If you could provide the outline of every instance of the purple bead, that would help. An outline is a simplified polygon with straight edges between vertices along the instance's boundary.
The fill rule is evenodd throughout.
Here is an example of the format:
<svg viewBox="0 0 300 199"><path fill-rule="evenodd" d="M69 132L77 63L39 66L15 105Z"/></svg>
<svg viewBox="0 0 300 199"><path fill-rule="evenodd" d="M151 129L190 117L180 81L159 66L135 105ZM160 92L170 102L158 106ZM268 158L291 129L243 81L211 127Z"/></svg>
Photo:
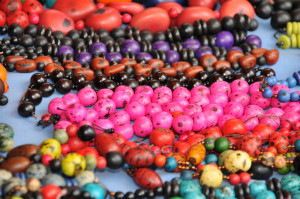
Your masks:
<svg viewBox="0 0 300 199"><path fill-rule="evenodd" d="M216 46L219 47L224 47L228 49L229 48L233 46L234 42L234 38L231 32L227 31L222 31L218 33L216 37Z"/></svg>
<svg viewBox="0 0 300 199"><path fill-rule="evenodd" d="M166 52L165 51L166 57L166 62L171 64L175 62L178 62L180 60L180 56L178 52L176 51L171 50Z"/></svg>
<svg viewBox="0 0 300 199"><path fill-rule="evenodd" d="M148 53L146 52L141 52L136 55L136 59L141 58L142 58L147 62L152 59L154 58Z"/></svg>
<svg viewBox="0 0 300 199"><path fill-rule="evenodd" d="M106 55L106 59L110 62L114 60L115 61L119 63L121 60L123 58L121 53L116 52L112 52L107 54Z"/></svg>
<svg viewBox="0 0 300 199"><path fill-rule="evenodd" d="M92 55L88 52L82 52L80 53L76 56L76 57L75 61L80 62L78 63L83 64L90 63L92 59Z"/></svg>
<svg viewBox="0 0 300 199"><path fill-rule="evenodd" d="M94 56L95 54L99 54L99 56L102 52L106 54L107 53L107 49L105 44L100 42L97 42L93 44L90 48L89 52Z"/></svg>
<svg viewBox="0 0 300 199"><path fill-rule="evenodd" d="M170 50L170 46L168 42L164 41L157 41L152 44L152 49L155 50L160 50L165 52Z"/></svg>
<svg viewBox="0 0 300 199"><path fill-rule="evenodd" d="M244 53L243 52L243 51L240 47L236 46L234 46L230 48L228 52L232 51L236 51Z"/></svg>
<svg viewBox="0 0 300 199"><path fill-rule="evenodd" d="M195 39L187 39L183 42L182 47L188 49L186 48L190 48L188 47L192 48L194 51L201 47L201 44L199 40Z"/></svg>
<svg viewBox="0 0 300 199"><path fill-rule="evenodd" d="M121 43L120 47L122 55L123 54L126 52L134 52L132 53L136 54L140 52L140 46L138 42L134 40L128 39L126 40L125 40Z"/></svg>
<svg viewBox="0 0 300 199"><path fill-rule="evenodd" d="M66 55L70 53L73 55L74 55L74 49L72 47L65 45L63 45L59 47L58 52L58 56L60 57L64 52Z"/></svg>
<svg viewBox="0 0 300 199"><path fill-rule="evenodd" d="M212 55L213 53L211 47L207 46L203 46L199 48L195 51L196 58L199 59L203 56L203 55L208 54Z"/></svg>
<svg viewBox="0 0 300 199"><path fill-rule="evenodd" d="M245 40L244 42L247 43L253 43L259 48L261 48L262 41L261 41L260 37L259 37L256 35L248 35Z"/></svg>

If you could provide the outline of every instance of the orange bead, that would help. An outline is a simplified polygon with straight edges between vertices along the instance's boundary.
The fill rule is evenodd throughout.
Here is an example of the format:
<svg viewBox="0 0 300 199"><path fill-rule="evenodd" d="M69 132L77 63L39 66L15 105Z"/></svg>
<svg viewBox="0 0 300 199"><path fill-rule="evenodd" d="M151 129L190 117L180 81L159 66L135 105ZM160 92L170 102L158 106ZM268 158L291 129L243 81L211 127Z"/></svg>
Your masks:
<svg viewBox="0 0 300 199"><path fill-rule="evenodd" d="M281 142L277 144L277 150L279 154L287 153L288 152L288 148L286 144L287 143Z"/></svg>
<svg viewBox="0 0 300 199"><path fill-rule="evenodd" d="M155 158L154 162L157 167L164 167L164 166L166 162L166 156L159 154L161 155L157 155Z"/></svg>
<svg viewBox="0 0 300 199"><path fill-rule="evenodd" d="M7 78L7 72L5 68L1 63L0 65L0 79L4 82L6 82Z"/></svg>
<svg viewBox="0 0 300 199"><path fill-rule="evenodd" d="M267 151L273 153L276 157L277 153L278 153L276 148L274 147L269 147Z"/></svg>

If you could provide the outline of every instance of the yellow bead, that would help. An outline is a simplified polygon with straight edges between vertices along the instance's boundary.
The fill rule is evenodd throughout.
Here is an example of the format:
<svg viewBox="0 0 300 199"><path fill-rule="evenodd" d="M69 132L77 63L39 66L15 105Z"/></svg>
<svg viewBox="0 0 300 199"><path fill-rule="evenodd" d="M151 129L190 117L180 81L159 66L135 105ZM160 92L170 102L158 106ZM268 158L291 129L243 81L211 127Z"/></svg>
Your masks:
<svg viewBox="0 0 300 199"><path fill-rule="evenodd" d="M293 28L293 32L292 30L293 34L299 34L298 29L298 22L292 22Z"/></svg>
<svg viewBox="0 0 300 199"><path fill-rule="evenodd" d="M285 49L289 48L291 46L291 42L288 36L286 35L282 35L278 38L277 42L278 40L278 43L282 42L284 44L280 46L280 48Z"/></svg>
<svg viewBox="0 0 300 199"><path fill-rule="evenodd" d="M223 152L219 155L218 161L218 165L220 166L223 166L224 164L224 162L227 156L235 150L227 150Z"/></svg>
<svg viewBox="0 0 300 199"><path fill-rule="evenodd" d="M70 153L65 156L65 157L62 161L62 171L66 176L71 177L76 176L80 173L85 170L86 166L86 162L83 156L80 155L76 153Z"/></svg>
<svg viewBox="0 0 300 199"><path fill-rule="evenodd" d="M299 33L296 37L297 41L297 48L300 48L300 35ZM299 26L300 26L300 25L299 24Z"/></svg>
<svg viewBox="0 0 300 199"><path fill-rule="evenodd" d="M228 155L225 160L224 164L226 169L231 173L235 173L240 170L245 172L249 170L251 167L252 162L251 161L250 156L246 152L238 150L236 150Z"/></svg>
<svg viewBox="0 0 300 199"><path fill-rule="evenodd" d="M287 35L289 35L290 36L293 32L293 26L292 22L288 22L287 24L286 31Z"/></svg>
<svg viewBox="0 0 300 199"><path fill-rule="evenodd" d="M61 144L55 139L48 139L44 141L40 144L40 151L42 155L49 154L55 159L59 158L61 154Z"/></svg>
<svg viewBox="0 0 300 199"><path fill-rule="evenodd" d="M223 174L220 170L220 169L215 166L211 165L206 165L204 166L203 166L200 172L200 176L199 181L201 186L206 185L209 187L215 187L215 188L220 186L223 180Z"/></svg>
<svg viewBox="0 0 300 199"><path fill-rule="evenodd" d="M292 48L297 48L297 41L296 36L297 35L293 34L291 36L291 44Z"/></svg>

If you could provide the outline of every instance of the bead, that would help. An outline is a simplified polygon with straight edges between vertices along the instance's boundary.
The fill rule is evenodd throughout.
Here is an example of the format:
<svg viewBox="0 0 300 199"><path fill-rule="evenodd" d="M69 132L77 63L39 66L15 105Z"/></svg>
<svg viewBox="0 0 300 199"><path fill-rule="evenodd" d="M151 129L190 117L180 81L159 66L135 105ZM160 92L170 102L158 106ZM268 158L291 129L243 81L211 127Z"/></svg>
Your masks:
<svg viewBox="0 0 300 199"><path fill-rule="evenodd" d="M204 145L205 149L209 151L214 149L215 147L215 143L214 139L210 138L206 138L204 141Z"/></svg>
<svg viewBox="0 0 300 199"><path fill-rule="evenodd" d="M264 88L264 92L262 94L264 98L271 98L273 96L273 92L271 88Z"/></svg>
<svg viewBox="0 0 300 199"><path fill-rule="evenodd" d="M216 167L212 165L205 165L201 170L201 175L199 181L200 181L200 185L206 185L210 187L217 187L221 184L223 179L223 175L221 171Z"/></svg>
<svg viewBox="0 0 300 199"><path fill-rule="evenodd" d="M264 164L266 166L272 166L274 164L275 156L273 153L268 152L264 152L261 159L263 165Z"/></svg>
<svg viewBox="0 0 300 199"><path fill-rule="evenodd" d="M272 77L269 77L265 80L269 83L267 84L272 87L276 85L277 83L277 78L275 76L270 76Z"/></svg>
<svg viewBox="0 0 300 199"><path fill-rule="evenodd" d="M221 153L229 149L229 141L225 138L221 138L223 137L219 138L218 138L215 143L215 150L219 153Z"/></svg>
<svg viewBox="0 0 300 199"><path fill-rule="evenodd" d="M172 157L168 157L166 160L166 165L165 163L164 169L169 172L170 172L174 171L177 167L177 161L176 159Z"/></svg>
<svg viewBox="0 0 300 199"><path fill-rule="evenodd" d="M225 167L229 172L234 173L240 170L244 171L248 171L251 167L251 163L250 156L245 152L237 150L229 154L226 158L224 162Z"/></svg>
<svg viewBox="0 0 300 199"><path fill-rule="evenodd" d="M295 146L295 150L296 152L300 152L300 139L297 139L294 144Z"/></svg>
<svg viewBox="0 0 300 199"><path fill-rule="evenodd" d="M290 95L289 91L282 89L284 90L280 90L278 93L278 99L279 101L285 103L283 102L288 102L290 99Z"/></svg>
<svg viewBox="0 0 300 199"><path fill-rule="evenodd" d="M276 199L276 197L274 193L274 192L267 190L266 190L262 192L258 195L257 195L256 199Z"/></svg>
<svg viewBox="0 0 300 199"><path fill-rule="evenodd" d="M206 162L207 164L214 163L216 164L218 161L218 157L214 154L210 154L206 156Z"/></svg>
<svg viewBox="0 0 300 199"><path fill-rule="evenodd" d="M280 169L285 167L286 165L286 161L284 157L282 156L277 155L275 158L274 163L275 167Z"/></svg>
<svg viewBox="0 0 300 199"><path fill-rule="evenodd" d="M250 191L251 195L255 197L261 193L262 192L268 189L267 188L267 187L265 183L264 182L256 181L254 183L253 181L250 185Z"/></svg>
<svg viewBox="0 0 300 199"><path fill-rule="evenodd" d="M237 174L230 174L229 177L230 179L229 180L230 184L235 185L239 184L240 182L240 176Z"/></svg>

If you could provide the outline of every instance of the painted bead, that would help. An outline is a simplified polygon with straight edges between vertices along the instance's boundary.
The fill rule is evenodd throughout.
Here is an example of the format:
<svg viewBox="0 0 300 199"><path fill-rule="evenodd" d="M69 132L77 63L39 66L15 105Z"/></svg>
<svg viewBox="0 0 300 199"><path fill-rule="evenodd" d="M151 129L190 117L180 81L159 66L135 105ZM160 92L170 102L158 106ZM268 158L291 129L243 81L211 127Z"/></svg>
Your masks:
<svg viewBox="0 0 300 199"><path fill-rule="evenodd" d="M231 88L229 83L224 81L219 81L215 82L211 85L210 90L211 95L219 93L226 94L228 97L231 93Z"/></svg>
<svg viewBox="0 0 300 199"><path fill-rule="evenodd" d="M48 112L51 114L57 114L59 115L66 110L66 105L63 99L59 98L55 98L53 99L52 99L48 106Z"/></svg>
<svg viewBox="0 0 300 199"><path fill-rule="evenodd" d="M136 148L132 148L127 151L124 158L127 163L135 167L147 167L153 164L154 160L154 154L152 150L144 147L134 147Z"/></svg>
<svg viewBox="0 0 300 199"><path fill-rule="evenodd" d="M172 126L176 132L180 134L184 134L192 130L193 126L193 121L189 116L181 115L173 119Z"/></svg>
<svg viewBox="0 0 300 199"><path fill-rule="evenodd" d="M161 147L173 145L173 144L175 140L175 136L173 131L168 128L155 128L151 133L149 137L149 143Z"/></svg>
<svg viewBox="0 0 300 199"><path fill-rule="evenodd" d="M190 116L193 120L193 129L191 130L198 132L196 131L201 131L206 128L206 118L204 113L200 112L196 112L194 113Z"/></svg>
<svg viewBox="0 0 300 199"><path fill-rule="evenodd" d="M157 113L162 111L162 110L161 106L157 103L149 103L145 105L145 115L151 119L152 120L153 120L153 116Z"/></svg>
<svg viewBox="0 0 300 199"><path fill-rule="evenodd" d="M186 157L187 161L188 161L194 165L197 165L203 161L205 156L206 151L204 146L202 145L204 144L198 143L194 145L189 149L189 150L186 155Z"/></svg>
<svg viewBox="0 0 300 199"><path fill-rule="evenodd" d="M248 105L250 102L250 95L249 97L248 93L241 91L234 91L236 92L232 92L229 97L230 101L233 102L237 102L241 103L244 107Z"/></svg>
<svg viewBox="0 0 300 199"><path fill-rule="evenodd" d="M134 121L133 126L134 132L137 136L141 137L145 137L149 136L153 129L153 126L151 121L148 117L144 116L138 118Z"/></svg>
<svg viewBox="0 0 300 199"><path fill-rule="evenodd" d="M251 160L249 154L245 152L237 150L229 154L226 158L224 164L226 169L231 173L235 173L240 170L244 171L248 171L250 169L251 165Z"/></svg>
<svg viewBox="0 0 300 199"><path fill-rule="evenodd" d="M69 121L73 123L78 123L83 120L84 120L87 114L86 108L81 104L73 104L69 105L66 109L65 114L66 112L66 117L68 120Z"/></svg>
<svg viewBox="0 0 300 199"><path fill-rule="evenodd" d="M236 102L232 101L234 102L229 102L224 108L224 114L226 114L234 116L235 118L239 118L243 115L244 111L244 107L241 103L237 102Z"/></svg>
<svg viewBox="0 0 300 199"><path fill-rule="evenodd" d="M145 106L143 104L136 102L131 102L133 103L129 103L126 105L124 110L129 114L131 120L133 120L137 119L137 118L145 115Z"/></svg>
<svg viewBox="0 0 300 199"><path fill-rule="evenodd" d="M171 128L173 119L172 116L169 112L162 111L157 113L153 116L152 117L152 121L154 129L159 128Z"/></svg>
<svg viewBox="0 0 300 199"><path fill-rule="evenodd" d="M134 181L135 181L137 185L145 189L154 189L155 187L162 186L162 181L160 177L157 173L150 169L146 168L139 168L135 173Z"/></svg>
<svg viewBox="0 0 300 199"><path fill-rule="evenodd" d="M223 173L216 167L212 165L204 165L201 170L201 174L199 180L201 186L206 185L209 187L219 187L223 180Z"/></svg>
<svg viewBox="0 0 300 199"><path fill-rule="evenodd" d="M257 92L253 94L250 99L250 104L252 105L256 105L262 108L262 109L266 109L269 108L271 101L271 99L265 98L263 97L261 92Z"/></svg>
<svg viewBox="0 0 300 199"><path fill-rule="evenodd" d="M262 147L261 139L254 135L246 135L239 139L237 146L237 149L243 151L247 152L248 153L250 157L255 157L259 155Z"/></svg>
<svg viewBox="0 0 300 199"><path fill-rule="evenodd" d="M55 158L59 158L61 154L61 147L60 143L57 140L53 139L47 139L43 141L40 145L40 151L42 155L49 154L55 159Z"/></svg>
<svg viewBox="0 0 300 199"><path fill-rule="evenodd" d="M102 99L111 98L114 92L110 89L100 89L97 93L98 100Z"/></svg>
<svg viewBox="0 0 300 199"><path fill-rule="evenodd" d="M77 95L79 99L81 104L85 106L90 106L94 105L97 100L97 96L95 91L91 88L84 88L80 90L77 94Z"/></svg>
<svg viewBox="0 0 300 199"><path fill-rule="evenodd" d="M97 112L99 116L99 118L103 118L107 117L113 113L115 112L116 108L116 106L113 100L109 99L101 99L99 100L95 103L94 108Z"/></svg>

